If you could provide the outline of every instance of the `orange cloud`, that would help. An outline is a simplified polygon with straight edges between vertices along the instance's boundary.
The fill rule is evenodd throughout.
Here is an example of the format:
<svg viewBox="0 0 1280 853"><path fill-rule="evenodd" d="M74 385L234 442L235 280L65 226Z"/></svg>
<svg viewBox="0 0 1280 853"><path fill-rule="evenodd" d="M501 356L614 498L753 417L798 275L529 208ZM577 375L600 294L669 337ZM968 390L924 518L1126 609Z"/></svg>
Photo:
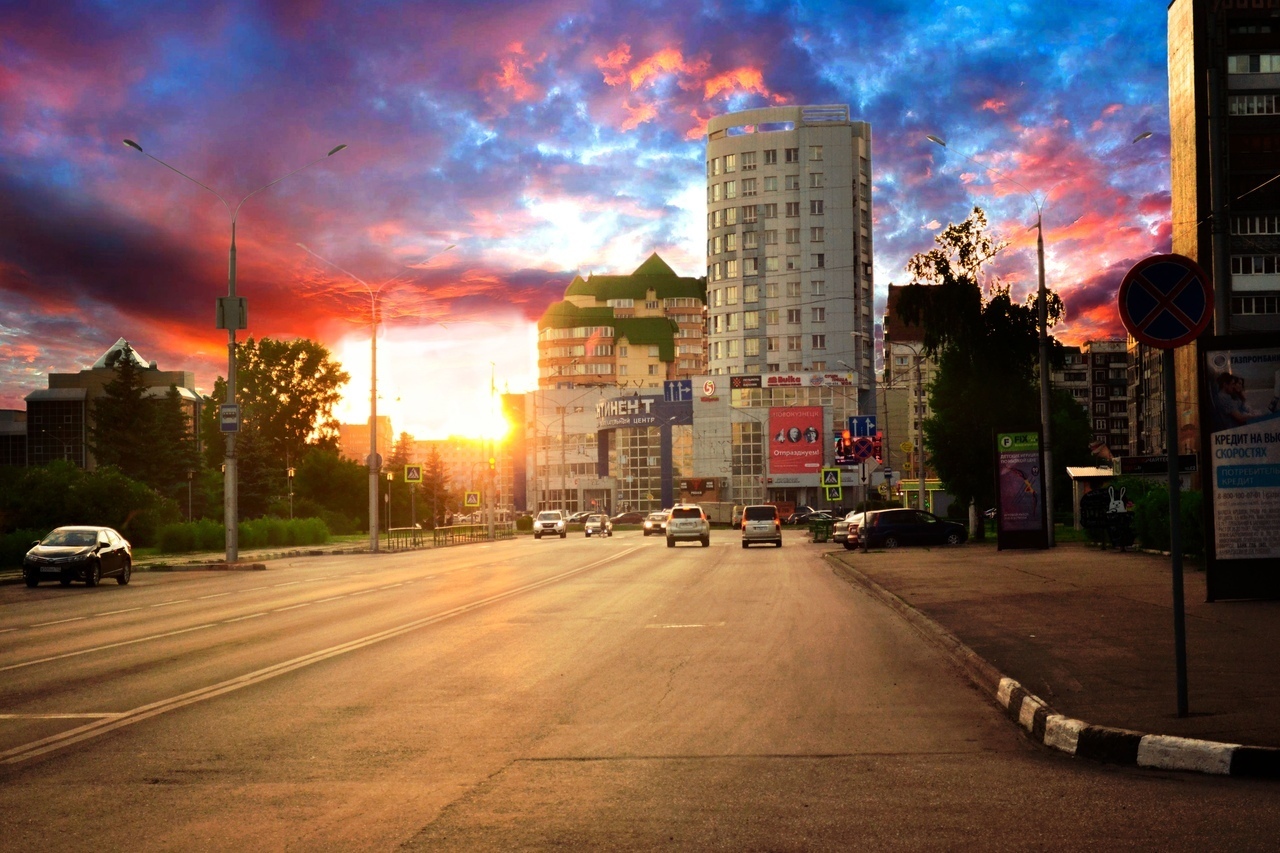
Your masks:
<svg viewBox="0 0 1280 853"><path fill-rule="evenodd" d="M665 48L641 62L630 71L628 77L633 91L637 89L654 78L667 74L700 74L706 70L707 65L705 61L686 61L682 53L674 48Z"/></svg>
<svg viewBox="0 0 1280 853"><path fill-rule="evenodd" d="M725 92L740 91L753 92L765 95L770 94L764 83L762 73L758 68L741 67L710 78L704 83L704 94L706 98L711 98Z"/></svg>
<svg viewBox="0 0 1280 853"><path fill-rule="evenodd" d="M619 85L627 80L625 69L631 60L630 46L623 44L609 52L605 57L596 57L594 61L596 65L604 74L604 81L611 86Z"/></svg>
<svg viewBox="0 0 1280 853"><path fill-rule="evenodd" d="M632 130L642 124L652 120L658 116L658 111L655 105L646 103L634 106L624 103L621 108L626 112L628 117L621 125L621 129L625 131Z"/></svg>
<svg viewBox="0 0 1280 853"><path fill-rule="evenodd" d="M989 99L983 103L981 109L999 113L1003 112L1007 105L1006 102L993 99Z"/></svg>

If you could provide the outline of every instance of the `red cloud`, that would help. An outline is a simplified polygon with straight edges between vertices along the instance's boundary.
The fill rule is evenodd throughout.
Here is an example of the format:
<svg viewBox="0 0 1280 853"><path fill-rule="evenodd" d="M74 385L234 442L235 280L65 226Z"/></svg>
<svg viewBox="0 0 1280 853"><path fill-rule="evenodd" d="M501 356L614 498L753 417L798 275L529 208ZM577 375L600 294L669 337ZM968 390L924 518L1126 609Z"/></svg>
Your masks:
<svg viewBox="0 0 1280 853"><path fill-rule="evenodd" d="M981 109L991 111L997 113L1002 113L1005 109L1007 105L1006 102L994 99L988 99L981 105Z"/></svg>

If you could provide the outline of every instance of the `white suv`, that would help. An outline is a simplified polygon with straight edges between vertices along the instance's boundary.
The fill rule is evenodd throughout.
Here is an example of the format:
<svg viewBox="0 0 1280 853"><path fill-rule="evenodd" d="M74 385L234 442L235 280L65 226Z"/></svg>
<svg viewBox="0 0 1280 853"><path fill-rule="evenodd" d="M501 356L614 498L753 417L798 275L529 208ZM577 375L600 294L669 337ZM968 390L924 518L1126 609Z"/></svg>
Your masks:
<svg viewBox="0 0 1280 853"><path fill-rule="evenodd" d="M666 524L666 542L668 547L674 547L677 540L699 540L704 548L710 545L710 524L699 505L675 505L670 512Z"/></svg>
<svg viewBox="0 0 1280 853"><path fill-rule="evenodd" d="M567 537L566 523L563 513L558 510L547 510L539 512L533 523L533 534L535 539L540 539L544 534L551 535L558 535L562 539Z"/></svg>

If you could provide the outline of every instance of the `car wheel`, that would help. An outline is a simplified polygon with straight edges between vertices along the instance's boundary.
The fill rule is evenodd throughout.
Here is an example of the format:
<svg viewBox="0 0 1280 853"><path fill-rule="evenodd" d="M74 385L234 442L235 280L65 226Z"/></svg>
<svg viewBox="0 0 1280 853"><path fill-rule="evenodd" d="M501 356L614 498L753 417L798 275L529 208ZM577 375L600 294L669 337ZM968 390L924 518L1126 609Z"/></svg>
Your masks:
<svg viewBox="0 0 1280 853"><path fill-rule="evenodd" d="M749 545L748 541L744 539L742 542L742 548L746 550L749 546Z"/></svg>
<svg viewBox="0 0 1280 853"><path fill-rule="evenodd" d="M845 549L851 551L856 549L856 545L850 544L847 540L843 543Z"/></svg>
<svg viewBox="0 0 1280 853"><path fill-rule="evenodd" d="M957 532L948 533L946 540L946 545L959 545L963 543L963 537Z"/></svg>
<svg viewBox="0 0 1280 853"><path fill-rule="evenodd" d="M666 540L667 547L671 548L675 546L675 541L671 537L667 537Z"/></svg>
<svg viewBox="0 0 1280 853"><path fill-rule="evenodd" d="M560 533L560 538L562 539L566 538L567 534L567 531Z"/></svg>
<svg viewBox="0 0 1280 853"><path fill-rule="evenodd" d="M131 561L127 558L123 564L120 574L116 578L119 585L126 585L130 582L131 576Z"/></svg>
<svg viewBox="0 0 1280 853"><path fill-rule="evenodd" d="M899 542L895 536L888 536L883 540L882 546L887 549L893 549L899 547Z"/></svg>
<svg viewBox="0 0 1280 853"><path fill-rule="evenodd" d="M534 535L535 540L539 540L541 538L541 534L535 532Z"/></svg>
<svg viewBox="0 0 1280 853"><path fill-rule="evenodd" d="M701 543L702 547L709 547L710 542L709 539L709 535L701 537Z"/></svg>
<svg viewBox="0 0 1280 853"><path fill-rule="evenodd" d="M28 573L24 575L24 580L27 587L33 588L39 586L39 576L34 573Z"/></svg>
<svg viewBox="0 0 1280 853"><path fill-rule="evenodd" d="M69 577L64 576L59 578L59 582L61 586L65 587L69 587L73 580Z"/></svg>
<svg viewBox="0 0 1280 853"><path fill-rule="evenodd" d="M781 548L783 544L781 538L780 538L776 540L775 541L775 547Z"/></svg>
<svg viewBox="0 0 1280 853"><path fill-rule="evenodd" d="M100 565L96 562L90 562L85 569L85 586L90 587L97 586L101 577L101 570Z"/></svg>

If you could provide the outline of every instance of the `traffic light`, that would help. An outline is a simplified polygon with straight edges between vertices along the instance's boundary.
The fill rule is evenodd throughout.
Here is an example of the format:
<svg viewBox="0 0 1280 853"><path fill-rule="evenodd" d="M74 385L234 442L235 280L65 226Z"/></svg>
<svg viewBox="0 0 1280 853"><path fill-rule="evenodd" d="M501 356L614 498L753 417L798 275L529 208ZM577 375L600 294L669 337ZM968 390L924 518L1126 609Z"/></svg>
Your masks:
<svg viewBox="0 0 1280 853"><path fill-rule="evenodd" d="M841 455L844 457L849 457L852 453L852 435L850 430L846 428L841 432Z"/></svg>
<svg viewBox="0 0 1280 853"><path fill-rule="evenodd" d="M873 450L872 454L878 463L883 461L882 452L882 432L877 431L873 438Z"/></svg>
<svg viewBox="0 0 1280 853"><path fill-rule="evenodd" d="M489 465L489 470L492 472L496 470L496 460L494 456L490 456L488 461Z"/></svg>

